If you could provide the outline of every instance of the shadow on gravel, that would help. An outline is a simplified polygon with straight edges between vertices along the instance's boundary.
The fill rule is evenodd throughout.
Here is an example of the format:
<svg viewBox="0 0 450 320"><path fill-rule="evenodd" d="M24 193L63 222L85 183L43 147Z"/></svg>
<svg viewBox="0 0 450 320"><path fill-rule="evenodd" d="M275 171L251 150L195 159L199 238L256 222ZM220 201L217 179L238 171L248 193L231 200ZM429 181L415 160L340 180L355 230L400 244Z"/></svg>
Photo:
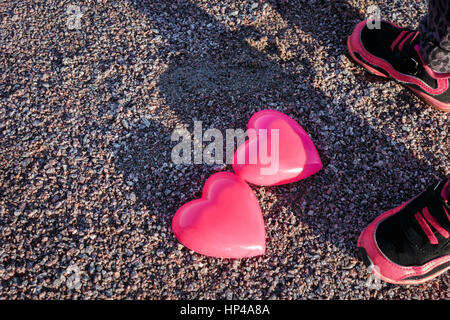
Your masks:
<svg viewBox="0 0 450 320"><path fill-rule="evenodd" d="M208 25L209 34L196 35L190 46L197 46L196 50L173 42L167 50L179 52L158 82L158 87L170 108L192 130L193 120L202 120L204 130L212 127L223 131L228 128L244 128L253 112L267 108L275 108L295 118L311 136L318 149L324 164L324 169L314 176L294 184L274 188L258 188L274 194L277 200L271 208L264 210L265 219L283 218L282 207L295 213L300 223L312 230L321 242L326 241L351 257L355 255L356 240L362 229L381 212L399 204L399 199L407 200L418 191L417 184L424 186L443 175L426 162L435 161L431 153L427 159L419 160L401 143L392 140L390 132L378 132L367 119L347 109L344 103L333 104L333 99L312 84L317 73L313 62L300 52L293 59L281 60L272 59L283 49L277 47L275 39L252 27L230 30L191 1L167 1L155 10L146 10L146 1L133 1L135 8L146 13L157 29L164 30L164 24L181 22L177 12L183 12L202 25ZM121 150L118 166L127 177L141 176L146 183L133 185L137 199L151 208L164 208L166 212L154 212L169 229L173 214L183 203L200 196L203 183L214 171L213 167L204 165L185 166L177 169L180 174L174 178L165 166L175 143L170 141L171 128L164 127L153 120L148 127L130 138L127 148ZM330 56L337 60L342 55L347 55L345 41L356 21L363 18L357 8L353 8L345 0L312 2L304 1L267 1L288 23L287 29L297 27L323 45ZM268 234L268 254L285 254L275 247L283 231L274 227ZM259 50L248 44L248 38L258 41L267 36L267 44ZM292 249L304 253L314 249L314 242ZM173 190L166 190L167 184L152 183L154 177L159 177L158 181L173 181ZM299 44L303 50L314 52L313 44L306 42ZM411 97L400 97L403 103L415 105L416 101ZM336 140L330 131L337 131L346 141ZM401 125L402 113L394 115L394 121ZM323 20L318 28L313 21L319 17ZM195 180L188 180L183 172L188 172ZM164 202L169 195L174 202ZM161 37L170 37L160 30ZM187 31L190 25L182 25ZM173 235L170 241L177 241Z"/></svg>

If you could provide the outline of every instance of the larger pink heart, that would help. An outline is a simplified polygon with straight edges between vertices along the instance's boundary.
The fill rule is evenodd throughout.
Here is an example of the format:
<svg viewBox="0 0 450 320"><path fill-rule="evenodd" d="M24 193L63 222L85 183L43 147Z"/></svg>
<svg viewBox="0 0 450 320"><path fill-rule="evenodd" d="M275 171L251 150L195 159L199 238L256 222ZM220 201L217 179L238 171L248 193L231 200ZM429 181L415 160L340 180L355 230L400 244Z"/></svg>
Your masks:
<svg viewBox="0 0 450 320"><path fill-rule="evenodd" d="M233 168L237 175L249 182L257 185L268 186L285 184L297 181L305 178L321 170L322 164L318 152L309 136L301 126L294 120L288 116L280 112L273 110L265 110L255 113L250 119L247 126L249 134L249 139L244 143L238 147L234 156L233 163ZM267 146L268 152L264 152L264 146ZM255 134L252 134L252 129ZM264 156L266 153L268 157Z"/></svg>
<svg viewBox="0 0 450 320"><path fill-rule="evenodd" d="M224 258L241 258L261 255L265 253L265 228L261 210L257 198L249 186L235 174L227 172L220 172L213 175L206 181L201 199L194 200L183 205L176 213L172 222L172 229L178 239L182 244L198 253L210 256Z"/></svg>

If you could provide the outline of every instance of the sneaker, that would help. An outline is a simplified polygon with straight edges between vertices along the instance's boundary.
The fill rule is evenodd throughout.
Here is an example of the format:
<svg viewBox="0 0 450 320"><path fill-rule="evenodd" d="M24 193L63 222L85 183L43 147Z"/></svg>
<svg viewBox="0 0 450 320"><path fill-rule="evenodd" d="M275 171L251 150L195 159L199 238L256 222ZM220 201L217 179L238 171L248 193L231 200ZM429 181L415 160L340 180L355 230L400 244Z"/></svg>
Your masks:
<svg viewBox="0 0 450 320"><path fill-rule="evenodd" d="M357 243L359 254L366 265L371 269L372 273L384 281L395 284L419 284L434 278L450 269L450 208L449 204L450 194L450 179L441 182L434 187L429 188L410 201L392 210L385 212L364 229L359 238Z"/></svg>
<svg viewBox="0 0 450 320"><path fill-rule="evenodd" d="M347 44L349 52L353 59L364 67L370 72L381 77L391 78L399 82L409 88L418 96L434 107L442 111L450 111L450 73L443 74L434 72L430 67L425 64L420 52L419 37L419 33L413 30L399 27L392 23L384 21L380 22L381 29L370 29L367 25L367 20L359 23L355 28L352 34L348 37Z"/></svg>

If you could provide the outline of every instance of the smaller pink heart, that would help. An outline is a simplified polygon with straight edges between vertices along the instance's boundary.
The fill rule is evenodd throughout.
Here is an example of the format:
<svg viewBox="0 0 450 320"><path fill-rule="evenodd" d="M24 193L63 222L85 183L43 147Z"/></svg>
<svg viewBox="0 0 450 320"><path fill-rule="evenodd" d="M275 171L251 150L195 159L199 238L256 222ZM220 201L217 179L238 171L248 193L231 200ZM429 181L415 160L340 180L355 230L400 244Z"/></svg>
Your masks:
<svg viewBox="0 0 450 320"><path fill-rule="evenodd" d="M265 230L263 216L257 198L249 186L235 174L227 172L220 172L213 175L207 180L203 189L202 198L187 203L180 207L173 218L172 225L172 230L180 242L191 250L204 255L222 258L242 258L263 255L265 251Z"/></svg>
<svg viewBox="0 0 450 320"><path fill-rule="evenodd" d="M288 116L275 110L264 110L255 113L250 119L247 126L249 134L249 139L239 146L235 153L233 161L233 169L238 176L252 184L264 186L269 186L285 184L297 181L305 178L317 172L322 169L322 164L318 152L306 131L294 120Z"/></svg>

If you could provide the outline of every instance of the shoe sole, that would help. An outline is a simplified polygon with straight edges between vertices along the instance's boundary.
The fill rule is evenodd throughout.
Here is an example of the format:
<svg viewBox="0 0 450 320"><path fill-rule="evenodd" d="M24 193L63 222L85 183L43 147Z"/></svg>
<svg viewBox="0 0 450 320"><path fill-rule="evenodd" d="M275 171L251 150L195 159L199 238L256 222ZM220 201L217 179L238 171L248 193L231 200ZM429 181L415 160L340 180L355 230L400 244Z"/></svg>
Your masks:
<svg viewBox="0 0 450 320"><path fill-rule="evenodd" d="M383 281L393 284L402 285L415 285L422 284L431 280L450 270L450 262L449 262L443 266L443 265L438 266L426 274L422 276L415 276L414 279L402 280L394 280L387 277L379 272L371 260L364 247L357 247L357 256L365 265L368 269L372 271L372 273Z"/></svg>
<svg viewBox="0 0 450 320"><path fill-rule="evenodd" d="M356 56L355 52L356 52L353 48L351 44L351 35L347 39L347 46L349 53L353 60L362 66L372 74L378 76L389 79L391 79L411 90L414 94L420 98L425 102L436 110L446 112L450 112L450 106L442 106L441 107L442 103L426 94L405 84L390 76L387 72L383 73L372 66L364 62Z"/></svg>

